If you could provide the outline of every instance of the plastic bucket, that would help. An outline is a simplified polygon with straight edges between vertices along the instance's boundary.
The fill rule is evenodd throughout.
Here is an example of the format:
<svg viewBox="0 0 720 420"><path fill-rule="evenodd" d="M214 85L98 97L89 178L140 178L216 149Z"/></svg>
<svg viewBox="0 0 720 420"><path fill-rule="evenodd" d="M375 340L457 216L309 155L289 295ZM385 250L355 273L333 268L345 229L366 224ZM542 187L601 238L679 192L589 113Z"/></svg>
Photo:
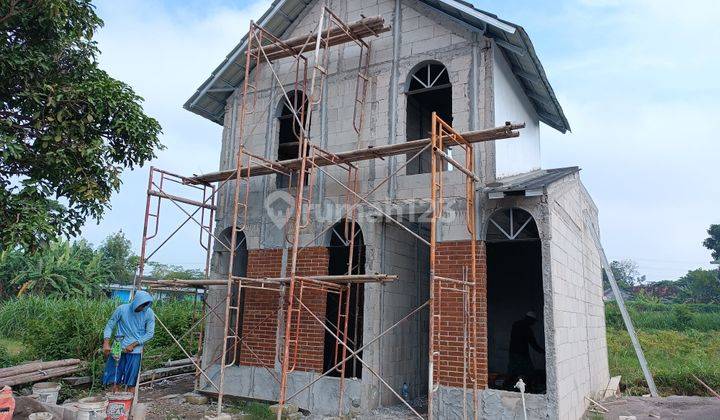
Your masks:
<svg viewBox="0 0 720 420"><path fill-rule="evenodd" d="M89 397L80 399L76 405L78 409L76 420L101 420L106 418L106 412L108 404L108 400L103 397Z"/></svg>
<svg viewBox="0 0 720 420"><path fill-rule="evenodd" d="M28 419L31 420L52 420L53 416L53 414L49 412L39 412L35 413L29 414Z"/></svg>
<svg viewBox="0 0 720 420"><path fill-rule="evenodd" d="M133 399L135 394L128 392L119 392L117 393L111 393L106 395L108 400L107 413L107 420L127 420L129 417Z"/></svg>
<svg viewBox="0 0 720 420"><path fill-rule="evenodd" d="M15 405L15 401L12 393L12 389L8 386L5 386L0 392L0 420L11 420L13 416Z"/></svg>
<svg viewBox="0 0 720 420"><path fill-rule="evenodd" d="M53 382L43 382L35 384L32 388L33 395L37 396L37 400L40 402L52 404L57 404L58 396L61 387L59 383Z"/></svg>

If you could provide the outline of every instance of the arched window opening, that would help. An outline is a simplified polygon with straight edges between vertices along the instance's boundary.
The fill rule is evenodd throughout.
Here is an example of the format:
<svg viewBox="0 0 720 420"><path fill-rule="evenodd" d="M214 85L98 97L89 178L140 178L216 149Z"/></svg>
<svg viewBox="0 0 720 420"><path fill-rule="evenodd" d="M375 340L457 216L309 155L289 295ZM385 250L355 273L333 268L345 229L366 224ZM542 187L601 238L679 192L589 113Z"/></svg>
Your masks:
<svg viewBox="0 0 720 420"><path fill-rule="evenodd" d="M365 247L362 232L359 225L355 224L354 233L350 221L342 220L335 225L331 231L330 246L328 247L329 259L328 274L333 275L358 274L365 274ZM347 345L353 350L361 348L363 341L364 301L364 284L351 284L348 317ZM338 313L344 313L346 303L344 297L341 302L336 293L327 293L326 324L332 331L337 331ZM337 343L336 339L326 331L325 335L324 356L324 370L327 371L341 361L342 349ZM362 378L362 366L356 358L352 358L345 362L345 376L351 378ZM349 267L350 255L350 237L353 237L352 267ZM340 371L336 368L330 375L340 377ZM362 358L362 351L357 355ZM344 322L341 318L339 322Z"/></svg>
<svg viewBox="0 0 720 420"><path fill-rule="evenodd" d="M294 159L300 157L299 148L303 125L309 132L310 123L307 119L308 113L308 100L302 91L292 91L287 93L287 98L283 95L280 104L280 108L278 118L278 124L279 128L277 160L283 160ZM277 188L286 188L292 185L293 181L290 177L278 174L276 178L276 184Z"/></svg>
<svg viewBox="0 0 720 420"><path fill-rule="evenodd" d="M527 211L517 208L510 208L496 211L487 222L486 246L487 268L488 384L490 388L514 391L513 386L520 377L527 385L526 392L541 394L546 392L546 377L545 338L543 316L544 302L541 246L537 226L533 218Z"/></svg>
<svg viewBox="0 0 720 420"><path fill-rule="evenodd" d="M232 238L232 227L229 227L221 232L218 243L216 244L215 249L218 254L217 265L217 273L222 276L227 276L230 265L230 249ZM248 254L245 234L239 230L236 235L236 240L235 249L232 267L233 276L244 277L247 275ZM234 284L232 289L231 296L232 306L240 309L235 310L231 310L229 327L233 330L242 332L244 315L245 289L238 291L237 284ZM241 346L236 344L233 337L228 337L226 360L227 364L234 360L238 362L241 352Z"/></svg>
<svg viewBox="0 0 720 420"><path fill-rule="evenodd" d="M438 116L448 123L452 125L452 88L446 66L436 62L427 62L417 66L408 78L406 128L406 142L430 137L432 112L436 112ZM406 171L407 175L425 173L429 173L431 169L431 151L427 150L407 164ZM407 159L411 158L415 153L407 154Z"/></svg>

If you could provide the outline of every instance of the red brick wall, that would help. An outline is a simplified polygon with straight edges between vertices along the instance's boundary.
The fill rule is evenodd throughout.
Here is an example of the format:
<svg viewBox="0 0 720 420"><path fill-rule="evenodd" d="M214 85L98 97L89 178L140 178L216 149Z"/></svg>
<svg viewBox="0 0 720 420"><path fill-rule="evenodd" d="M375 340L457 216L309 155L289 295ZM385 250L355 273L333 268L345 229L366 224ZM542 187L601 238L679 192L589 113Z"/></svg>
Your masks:
<svg viewBox="0 0 720 420"><path fill-rule="evenodd" d="M252 354L245 345L242 349L239 362L243 365L274 367L277 324L278 292L246 289L244 310L243 331L244 340L258 357ZM297 370L322 372L323 364L324 329L307 311L303 310L301 316L298 351ZM249 250L247 276L252 278L279 277L283 250L277 249L263 249L261 250ZM298 255L297 270L298 275L325 275L328 271L329 257L326 247L309 247L301 250ZM326 296L323 292L305 289L301 301L321 319L325 317ZM288 258L288 273L291 262ZM294 295L299 296L299 289Z"/></svg>
<svg viewBox="0 0 720 420"><path fill-rule="evenodd" d="M463 381L463 301L461 292L443 290L439 308L441 312L442 327L436 321L435 328L441 327L440 342L435 342L435 350L440 352L440 359L435 378L442 385L462 387ZM487 351L486 258L484 242L478 240L477 253L477 279L478 283L476 299L477 308L477 353L478 387L483 388L487 385ZM471 262L470 247L470 241L455 241L437 243L435 275L462 281L464 267L469 267ZM436 285L435 300L440 296ZM444 285L457 288L446 282ZM468 377L468 386L472 385Z"/></svg>
<svg viewBox="0 0 720 420"><path fill-rule="evenodd" d="M253 289L245 289L245 299L242 330L243 341L247 346L243 345L240 350L239 363L243 365L274 367L277 321L277 312L279 297L278 292ZM282 249L276 249L248 250L248 259L247 276L253 278L276 277L280 275ZM257 357L247 348L250 347Z"/></svg>
<svg viewBox="0 0 720 420"><path fill-rule="evenodd" d="M323 366L325 329L303 307L300 317L299 343L298 345L296 370L322 372ZM304 249L298 254L297 271L298 275L310 276L315 275L328 275L329 255L326 247L310 247ZM327 296L325 292L305 288L302 295L302 302L321 320L325 319L326 304ZM297 288L294 295L299 298L299 292ZM288 273L290 269L291 261L288 261ZM295 331L290 337L295 337ZM297 300L293 304L298 305Z"/></svg>

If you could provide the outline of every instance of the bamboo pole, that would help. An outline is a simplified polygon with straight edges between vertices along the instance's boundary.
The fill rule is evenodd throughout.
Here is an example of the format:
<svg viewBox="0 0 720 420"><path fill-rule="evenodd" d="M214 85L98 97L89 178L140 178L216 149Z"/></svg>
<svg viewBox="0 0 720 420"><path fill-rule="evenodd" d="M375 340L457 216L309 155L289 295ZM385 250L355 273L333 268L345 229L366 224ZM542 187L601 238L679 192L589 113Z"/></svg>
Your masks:
<svg viewBox="0 0 720 420"><path fill-rule="evenodd" d="M40 371L33 373L27 373L4 378L0 378L0 386L10 386L41 381L48 379L62 376L79 371L83 368L80 364L73 366L66 366Z"/></svg>
<svg viewBox="0 0 720 420"><path fill-rule="evenodd" d="M40 370L44 370L61 367L77 365L81 363L81 360L77 359L62 359L62 360L43 362L34 362L0 369L0 381L4 378L12 376L16 376L27 373L32 373Z"/></svg>

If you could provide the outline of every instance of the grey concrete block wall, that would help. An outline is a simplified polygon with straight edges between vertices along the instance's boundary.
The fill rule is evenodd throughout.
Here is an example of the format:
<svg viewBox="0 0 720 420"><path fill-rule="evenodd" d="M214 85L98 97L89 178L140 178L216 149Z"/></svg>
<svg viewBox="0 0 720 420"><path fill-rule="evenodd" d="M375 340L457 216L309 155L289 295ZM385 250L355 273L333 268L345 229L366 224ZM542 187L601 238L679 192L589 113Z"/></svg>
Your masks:
<svg viewBox="0 0 720 420"><path fill-rule="evenodd" d="M381 14L394 29L372 40L371 74L365 107L365 125L359 135L351 128L358 48L348 44L330 49L330 73L320 93L324 102L313 111L310 140L333 152L405 141L407 79L412 69L426 60L437 60L447 67L452 85L453 125L458 132L495 126L492 55L495 47L490 40L415 0L330 0L327 5L346 21ZM541 230L544 271L546 347L548 351L548 394L543 398L549 418L578 418L584 406L583 397L607 384L607 360L598 255L582 225L583 210L596 219L598 212L579 180L573 177L550 188L544 198L514 198L491 203L479 194L481 226L494 209L515 204L530 210ZM413 271L413 261L427 261L424 249L396 227L390 227L376 211L365 208L360 223L367 246L366 272L388 272L412 280L386 286L368 284L365 289L365 312L364 337L370 340L428 296L416 287L426 281L422 267ZM290 60L281 60L275 66L280 82L261 64L257 97L252 111L241 117L242 92L238 91L227 102L219 169L234 169L241 140L240 120L243 119L242 142L249 151L274 161L277 157L278 112L283 88L292 89ZM411 382L411 395L425 393L427 384L418 367L428 364L420 327L427 323L427 315L421 315L365 351L362 357L381 372L398 392L404 381ZM268 213L289 205L286 192L276 189L275 176L252 178L245 232L248 249L283 247L283 229ZM412 215L428 205L430 178L426 175L406 175L402 170L398 176L378 189L369 199L380 205L396 205L404 215ZM259 384L271 385L263 368L237 368L227 391L238 395L272 397ZM365 411L394 400L388 391L366 371L361 381L353 381L352 397ZM313 196L314 204L341 204L349 194L330 177L344 178L343 169L327 167L327 175L319 173ZM359 163L362 195L405 162L405 155ZM456 171L443 173L448 203L445 207L464 217L464 178ZM476 146L476 162L483 183L495 180L495 145L491 142ZM232 225L233 181L227 183L218 195L217 234ZM308 8L283 38L314 32L322 2L315 0ZM312 223L302 234L302 244L327 246L327 234L311 241L319 232L337 221L311 212ZM456 218L440 226L440 240L468 240L465 226ZM218 355L222 326L209 317L205 346ZM336 406L313 398L309 393L304 404L320 412L334 413ZM513 396L486 391L490 411L497 398L512 405ZM331 394L334 379L322 380L317 388ZM223 290L210 292L211 300L224 299ZM242 382L241 375L250 375L249 383ZM308 378L302 377L292 379L299 383Z"/></svg>
<svg viewBox="0 0 720 420"><path fill-rule="evenodd" d="M563 419L579 419L587 407L586 396L592 397L606 386L609 380L605 331L604 304L602 298L602 276L600 258L584 220L586 214L597 227L597 209L580 182L579 175L575 174L552 185L548 192L548 207L550 211L551 247L550 267L552 276L554 351L558 405L558 418Z"/></svg>

